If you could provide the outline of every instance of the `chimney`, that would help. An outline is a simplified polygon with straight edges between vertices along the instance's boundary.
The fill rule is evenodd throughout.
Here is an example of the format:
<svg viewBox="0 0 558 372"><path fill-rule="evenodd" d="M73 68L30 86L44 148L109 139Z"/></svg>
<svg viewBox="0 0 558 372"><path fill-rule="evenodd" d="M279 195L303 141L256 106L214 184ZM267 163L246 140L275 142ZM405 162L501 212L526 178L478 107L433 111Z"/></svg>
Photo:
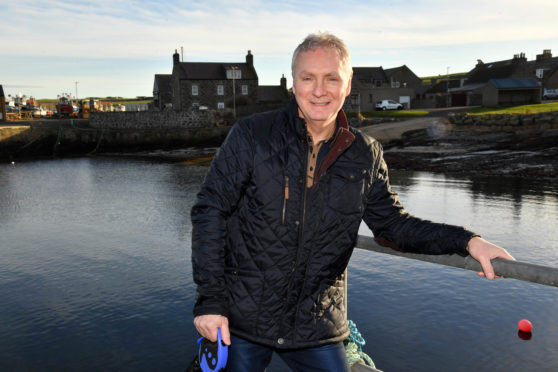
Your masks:
<svg viewBox="0 0 558 372"><path fill-rule="evenodd" d="M538 54L536 57L536 61L547 60L545 59L550 59L552 58L552 54L550 49L544 49L542 54Z"/></svg>
<svg viewBox="0 0 558 372"><path fill-rule="evenodd" d="M280 78L280 85L282 89L286 90L287 88L287 81L283 73L281 80Z"/></svg>
<svg viewBox="0 0 558 372"><path fill-rule="evenodd" d="M253 54L252 56L251 50L248 50L246 57L246 62L249 66L253 67Z"/></svg>
<svg viewBox="0 0 558 372"><path fill-rule="evenodd" d="M484 64L482 60L481 59L477 59L477 66L480 66Z"/></svg>
<svg viewBox="0 0 558 372"><path fill-rule="evenodd" d="M173 65L177 65L180 62L179 55L176 49L175 48L175 53L173 55Z"/></svg>

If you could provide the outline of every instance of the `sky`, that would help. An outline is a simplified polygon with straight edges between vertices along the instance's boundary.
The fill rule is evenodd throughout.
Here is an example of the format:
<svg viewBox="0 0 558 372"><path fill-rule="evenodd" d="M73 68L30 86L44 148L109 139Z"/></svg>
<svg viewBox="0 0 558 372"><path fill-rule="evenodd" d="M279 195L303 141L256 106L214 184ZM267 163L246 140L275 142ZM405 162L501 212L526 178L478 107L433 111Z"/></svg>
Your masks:
<svg viewBox="0 0 558 372"><path fill-rule="evenodd" d="M172 73L172 55L177 49L185 62L244 62L248 50L252 51L260 85L279 85L283 73L287 79L287 86L291 86L290 62L293 50L310 33L328 31L342 38L348 45L354 67L376 67L391 68L406 65L419 77L470 71L478 59L489 62L511 59L515 54L524 53L530 61L545 49L551 49L554 56L558 56L558 31L556 24L558 0L474 0L462 1L368 0L309 1L299 0L274 1L268 0L156 0L125 1L121 0L82 0L78 2L65 0L1 0L0 7L0 82L6 95L22 94L38 98L56 98L59 94L68 93L78 97L121 97L152 96L154 75Z"/></svg>

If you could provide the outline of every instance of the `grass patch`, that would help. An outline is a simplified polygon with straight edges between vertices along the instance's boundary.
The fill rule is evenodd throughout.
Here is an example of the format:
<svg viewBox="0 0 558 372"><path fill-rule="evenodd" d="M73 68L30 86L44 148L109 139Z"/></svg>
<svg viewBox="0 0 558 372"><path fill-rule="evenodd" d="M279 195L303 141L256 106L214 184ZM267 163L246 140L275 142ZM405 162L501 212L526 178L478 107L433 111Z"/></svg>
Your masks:
<svg viewBox="0 0 558 372"><path fill-rule="evenodd" d="M537 104L516 106L512 107L496 108L478 108L472 109L466 113L473 116L477 115L498 114L509 114L513 115L526 114L534 114L548 112L553 112L558 111L558 102L551 102L549 103Z"/></svg>

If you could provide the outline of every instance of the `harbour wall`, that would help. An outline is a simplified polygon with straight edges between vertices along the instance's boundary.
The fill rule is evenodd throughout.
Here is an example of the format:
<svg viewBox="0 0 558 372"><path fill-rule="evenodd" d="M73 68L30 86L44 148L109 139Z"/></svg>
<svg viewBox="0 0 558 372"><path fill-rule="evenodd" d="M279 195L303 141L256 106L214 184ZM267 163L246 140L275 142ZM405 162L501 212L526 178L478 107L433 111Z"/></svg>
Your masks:
<svg viewBox="0 0 558 372"><path fill-rule="evenodd" d="M134 112L92 113L90 120L78 119L52 120L22 122L0 126L0 161L9 161L18 158L86 155L107 152L126 152L150 149L169 149L193 146L217 146L223 141L231 127L226 120L204 113L196 114L169 111L167 112Z"/></svg>

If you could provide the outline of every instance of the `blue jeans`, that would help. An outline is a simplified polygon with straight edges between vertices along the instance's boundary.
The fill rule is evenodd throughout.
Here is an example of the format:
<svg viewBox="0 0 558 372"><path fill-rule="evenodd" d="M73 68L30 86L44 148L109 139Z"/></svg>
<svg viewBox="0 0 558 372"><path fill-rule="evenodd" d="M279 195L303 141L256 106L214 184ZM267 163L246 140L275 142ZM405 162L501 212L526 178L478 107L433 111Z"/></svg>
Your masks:
<svg viewBox="0 0 558 372"><path fill-rule="evenodd" d="M228 353L227 372L263 372L270 363L274 352L289 366L292 371L299 372L350 372L343 342L336 343L313 348L287 350L277 349L250 342L238 337L231 335L231 345Z"/></svg>

